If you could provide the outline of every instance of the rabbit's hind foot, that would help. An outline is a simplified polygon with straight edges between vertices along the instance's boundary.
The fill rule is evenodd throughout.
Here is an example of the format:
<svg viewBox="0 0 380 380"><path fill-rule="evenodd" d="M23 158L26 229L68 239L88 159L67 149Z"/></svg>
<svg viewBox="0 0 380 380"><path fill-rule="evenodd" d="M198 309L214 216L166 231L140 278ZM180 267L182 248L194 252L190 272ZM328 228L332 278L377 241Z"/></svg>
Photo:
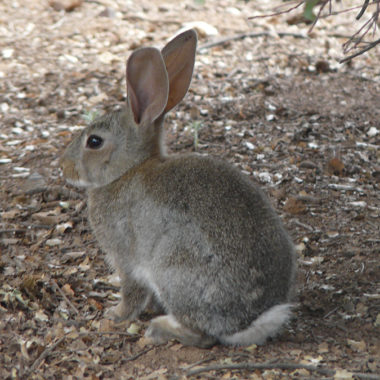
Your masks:
<svg viewBox="0 0 380 380"><path fill-rule="evenodd" d="M187 346L195 346L201 348L207 348L211 347L217 343L217 340L200 332L192 330L180 324L173 315L167 315L154 318L151 323L144 336L152 343L158 345L163 344L172 339L174 339Z"/></svg>

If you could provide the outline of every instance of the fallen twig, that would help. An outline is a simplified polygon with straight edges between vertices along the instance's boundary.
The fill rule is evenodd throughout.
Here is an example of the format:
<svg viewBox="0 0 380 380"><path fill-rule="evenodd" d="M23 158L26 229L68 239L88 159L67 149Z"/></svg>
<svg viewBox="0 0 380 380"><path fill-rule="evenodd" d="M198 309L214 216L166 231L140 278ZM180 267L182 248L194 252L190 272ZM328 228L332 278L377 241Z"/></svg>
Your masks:
<svg viewBox="0 0 380 380"><path fill-rule="evenodd" d="M301 222L297 219L292 219L291 222L292 222L299 226L304 228L305 229L309 231L314 232L314 228L306 224Z"/></svg>
<svg viewBox="0 0 380 380"><path fill-rule="evenodd" d="M183 369L187 371L188 371L192 368L193 368L201 364L203 364L210 361L215 359L214 355L213 357L211 357L197 361L198 362L193 363L190 365L184 368Z"/></svg>
<svg viewBox="0 0 380 380"><path fill-rule="evenodd" d="M3 229L5 230L0 230L0 234L13 233L24 233L28 230L26 229Z"/></svg>
<svg viewBox="0 0 380 380"><path fill-rule="evenodd" d="M38 357L26 372L23 378L27 378L29 374L33 373L39 366L45 358L47 358L52 351L67 337L65 334L64 336L60 338L54 343L50 346L46 347L45 349Z"/></svg>
<svg viewBox="0 0 380 380"><path fill-rule="evenodd" d="M46 347L44 350L37 358L29 368L24 372L23 377L25 379L37 369L44 359L48 357L62 341L69 337L67 333L56 341L56 342L51 345ZM118 332L88 332L78 334L82 337L90 334L103 335L108 334L127 335L131 338L131 334L122 332ZM138 353L137 354L126 359L126 361L132 361L136 359L154 348L154 346L146 349Z"/></svg>
<svg viewBox="0 0 380 380"><path fill-rule="evenodd" d="M67 297L62 290L54 280L51 280L51 284L53 285L53 288L59 292L69 306L73 309L76 314L79 314L79 310L75 307Z"/></svg>
<svg viewBox="0 0 380 380"><path fill-rule="evenodd" d="M265 363L252 363L246 362L248 363L224 364L207 366L188 371L186 376L192 376L197 375L204 372L226 370L253 370L257 369L264 370L276 369L285 370L292 370L303 369L307 370L311 372L316 372L324 376L333 376L336 374L336 370L309 365L300 364L296 363L273 363L269 362ZM352 375L357 378L365 380L379 380L379 374L371 374L356 372L352 372Z"/></svg>
<svg viewBox="0 0 380 380"><path fill-rule="evenodd" d="M275 33L275 34L267 32L252 32L250 33L245 33L239 34L221 39L208 43L199 46L198 50L203 50L211 48L216 46L223 45L230 42L247 38L254 38L266 36L271 37L269 36L277 35L280 37L290 37L306 39L310 37L306 36L308 35L302 34L283 32Z"/></svg>
<svg viewBox="0 0 380 380"><path fill-rule="evenodd" d="M290 370L305 369L310 371L317 372L325 376L333 376L336 371L328 369L314 366L295 363L273 363L269 362L263 363L257 363L247 362L245 363L224 364L207 366L195 369L187 372L188 376L196 375L203 372L215 371L224 370L253 370L257 369L266 370L273 369Z"/></svg>
<svg viewBox="0 0 380 380"><path fill-rule="evenodd" d="M303 5L304 1L300 1L299 3L283 11L278 11L271 14L262 15L252 16L248 18L249 20L259 18L264 18L276 16L283 14L289 13L294 10Z"/></svg>
<svg viewBox="0 0 380 380"><path fill-rule="evenodd" d="M121 331L86 331L88 332L83 332L78 335L84 337L82 336L96 335L100 336L107 335L115 335L133 338L134 339L135 339L139 336L136 334L132 334L127 332Z"/></svg>
<svg viewBox="0 0 380 380"><path fill-rule="evenodd" d="M346 191L354 191L359 192L361 193L365 191L361 188L350 185L342 184L328 184L328 188L335 190Z"/></svg>
<svg viewBox="0 0 380 380"><path fill-rule="evenodd" d="M144 350L140 351L140 352L125 359L126 362L134 361L135 360L141 356L145 354L155 348L155 346L152 346Z"/></svg>

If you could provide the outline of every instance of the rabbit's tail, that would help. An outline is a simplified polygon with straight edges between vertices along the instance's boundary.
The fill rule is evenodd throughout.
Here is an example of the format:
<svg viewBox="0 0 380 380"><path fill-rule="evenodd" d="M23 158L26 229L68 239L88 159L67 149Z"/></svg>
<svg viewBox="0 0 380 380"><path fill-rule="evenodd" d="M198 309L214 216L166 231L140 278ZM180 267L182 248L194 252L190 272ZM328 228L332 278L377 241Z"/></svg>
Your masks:
<svg viewBox="0 0 380 380"><path fill-rule="evenodd" d="M244 346L255 344L263 344L267 338L276 335L282 325L290 319L292 304L280 304L273 307L263 313L246 329L231 335L224 335L219 338L220 342L227 345Z"/></svg>

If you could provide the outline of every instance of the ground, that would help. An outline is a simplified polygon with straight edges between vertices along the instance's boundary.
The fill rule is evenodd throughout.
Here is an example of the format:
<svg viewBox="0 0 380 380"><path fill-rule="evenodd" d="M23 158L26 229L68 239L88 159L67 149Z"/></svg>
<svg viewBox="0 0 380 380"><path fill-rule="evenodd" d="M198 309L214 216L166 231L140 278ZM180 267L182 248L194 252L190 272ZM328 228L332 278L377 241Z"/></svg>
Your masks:
<svg viewBox="0 0 380 380"><path fill-rule="evenodd" d="M102 379L248 378L257 379L300 378L353 378L374 379L380 377L380 273L379 264L380 242L380 91L379 50L375 49L346 65L340 65L341 45L360 25L351 13L322 20L308 37L306 24L290 25L295 13L249 20L248 16L269 13L268 2L227 0L144 1L138 2L115 0L85 1L41 1L14 0L0 3L0 181L0 378L5 379L71 379L75 378ZM261 346L237 348L218 346L208 350L182 346L175 342L156 347L147 345L142 337L150 318L149 313L132 325L116 324L106 318L105 311L118 302L118 287L88 226L85 193L64 183L59 168L59 158L75 131L81 128L94 111L105 112L125 102L125 61L131 51L141 46L161 46L180 29L200 20L215 28L218 34L198 23L199 47L193 82L185 99L166 119L168 149L172 152L194 151L223 157L233 163L264 188L293 238L298 254L298 296L293 319L280 335ZM221 38L240 36L221 43Z"/></svg>

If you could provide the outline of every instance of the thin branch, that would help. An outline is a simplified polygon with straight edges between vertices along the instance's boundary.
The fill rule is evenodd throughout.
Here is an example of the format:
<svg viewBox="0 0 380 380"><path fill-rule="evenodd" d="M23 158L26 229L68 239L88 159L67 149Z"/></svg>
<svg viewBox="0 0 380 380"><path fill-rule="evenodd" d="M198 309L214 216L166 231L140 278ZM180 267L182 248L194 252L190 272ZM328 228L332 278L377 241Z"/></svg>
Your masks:
<svg viewBox="0 0 380 380"><path fill-rule="evenodd" d="M62 290L54 280L51 280L51 284L53 285L53 288L59 292L69 306L73 309L76 314L79 314L79 310L75 307L67 297Z"/></svg>
<svg viewBox="0 0 380 380"><path fill-rule="evenodd" d="M221 365L215 365L207 366L188 371L186 376L192 376L197 375L204 372L226 370L253 370L257 369L264 370L276 369L285 370L290 370L305 369L311 372L316 372L324 376L328 376L330 377L336 375L336 370L309 365L305 365L296 363L274 363L270 362L264 363L241 363ZM379 374L371 374L356 372L352 372L352 376L365 380L379 380Z"/></svg>
<svg viewBox="0 0 380 380"><path fill-rule="evenodd" d="M290 222L292 222L301 227L311 232L314 232L314 228L308 225L303 223L296 219L291 219Z"/></svg>
<svg viewBox="0 0 380 380"><path fill-rule="evenodd" d="M205 359L203 359L193 363L188 366L184 368L183 369L187 371L188 371L193 368L201 364L203 364L210 361L215 359L215 357L213 356Z"/></svg>
<svg viewBox="0 0 380 380"><path fill-rule="evenodd" d="M358 46L363 40L363 39L368 32L372 26L373 22L375 21L373 17L372 17L368 20L367 20L355 34L351 36L351 38L343 44L343 49L345 53L346 53L351 50ZM354 43L353 47L350 48L351 43ZM362 34L360 33L366 28Z"/></svg>
<svg viewBox="0 0 380 380"><path fill-rule="evenodd" d="M228 364L215 365L207 366L195 369L187 372L187 375L190 376L197 375L204 372L226 370L253 370L257 369L264 370L274 369L289 370L305 369L310 371L319 373L325 376L333 376L335 373L335 371L310 365L306 365L294 363L274 363L270 362L262 363L257 363L248 362L244 363Z"/></svg>
<svg viewBox="0 0 380 380"><path fill-rule="evenodd" d="M82 332L78 335L85 337L87 337L90 335L104 336L105 335L115 335L128 337L134 340L139 337L138 336L137 334L132 334L127 332L121 331L88 331L86 332Z"/></svg>
<svg viewBox="0 0 380 380"><path fill-rule="evenodd" d="M265 36L269 37L273 36L273 32L272 34L267 32L253 32L251 33L245 33L239 34L208 43L199 46L198 50L203 50L211 48L217 46L223 45L230 42L247 38L256 38ZM309 38L306 35L302 34L282 32L276 34L280 37L291 37L305 39Z"/></svg>
<svg viewBox="0 0 380 380"><path fill-rule="evenodd" d="M248 18L250 20L258 18L264 18L271 17L283 14L289 13L294 10L301 6L304 2L305 1L300 1L299 3L292 7L287 9L288 10L283 11L279 11L271 14L262 15L252 16Z"/></svg>
<svg viewBox="0 0 380 380"><path fill-rule="evenodd" d="M365 0L361 9L358 15L356 16L356 20L359 20L362 16L366 10L369 4L369 0Z"/></svg>
<svg viewBox="0 0 380 380"><path fill-rule="evenodd" d="M368 45L367 47L345 58L340 60L339 63L344 63L349 61L358 56L363 54L377 45L380 44L380 39L377 40L369 44Z"/></svg>
<svg viewBox="0 0 380 380"><path fill-rule="evenodd" d="M369 5L376 5L376 8L371 17L343 44L343 52L345 54L363 44L364 37L373 29L373 35L375 35L380 14L380 0L363 0L363 5L349 8L334 12L333 11L332 0L322 0L315 6L318 7L318 12L312 24L309 29L308 34L312 31L319 19L334 15L352 11L352 10L361 9L355 19L359 20L368 9ZM248 19L263 18L275 16L290 12L305 4L307 0L303 0L298 2L295 6L292 6L285 10L276 12L269 14L249 17ZM340 63L347 62L371 49L379 43L378 41L374 41L365 48L354 54L341 60ZM329 4L328 15L321 15L327 4Z"/></svg>
<svg viewBox="0 0 380 380"><path fill-rule="evenodd" d="M27 229L3 229L5 230L0 230L0 234L5 233L3 234L8 233L23 233L27 231Z"/></svg>
<svg viewBox="0 0 380 380"><path fill-rule="evenodd" d="M329 9L329 15L331 15L331 0L327 0L321 4L317 15L310 28L309 29L309 33L311 33L318 20L320 19L322 11L328 2L330 4Z"/></svg>
<svg viewBox="0 0 380 380"><path fill-rule="evenodd" d="M154 349L155 347L156 346L151 346L146 349L141 351L136 354L129 357L124 360L126 362L128 362L133 361L137 359L141 356L146 354L148 352Z"/></svg>
<svg viewBox="0 0 380 380"><path fill-rule="evenodd" d="M22 377L26 379L30 375L35 372L35 371L40 365L59 345L63 341L69 336L66 334L60 338L54 343L51 345L46 347L43 352L42 352L28 369L24 373ZM132 356L125 359L125 361L132 361L143 355L151 350L155 348L155 346L152 346ZM114 333L120 335L125 335L121 332L103 332L99 333L98 331L98 335L109 334L113 334ZM88 336L88 333L80 333L79 336Z"/></svg>
<svg viewBox="0 0 380 380"><path fill-rule="evenodd" d="M44 359L48 357L52 351L54 351L57 346L67 337L65 334L64 336L60 338L54 343L50 346L46 347L45 349L38 357L30 367L24 374L25 378L27 378L29 374L30 374L34 373L36 369L37 369Z"/></svg>

